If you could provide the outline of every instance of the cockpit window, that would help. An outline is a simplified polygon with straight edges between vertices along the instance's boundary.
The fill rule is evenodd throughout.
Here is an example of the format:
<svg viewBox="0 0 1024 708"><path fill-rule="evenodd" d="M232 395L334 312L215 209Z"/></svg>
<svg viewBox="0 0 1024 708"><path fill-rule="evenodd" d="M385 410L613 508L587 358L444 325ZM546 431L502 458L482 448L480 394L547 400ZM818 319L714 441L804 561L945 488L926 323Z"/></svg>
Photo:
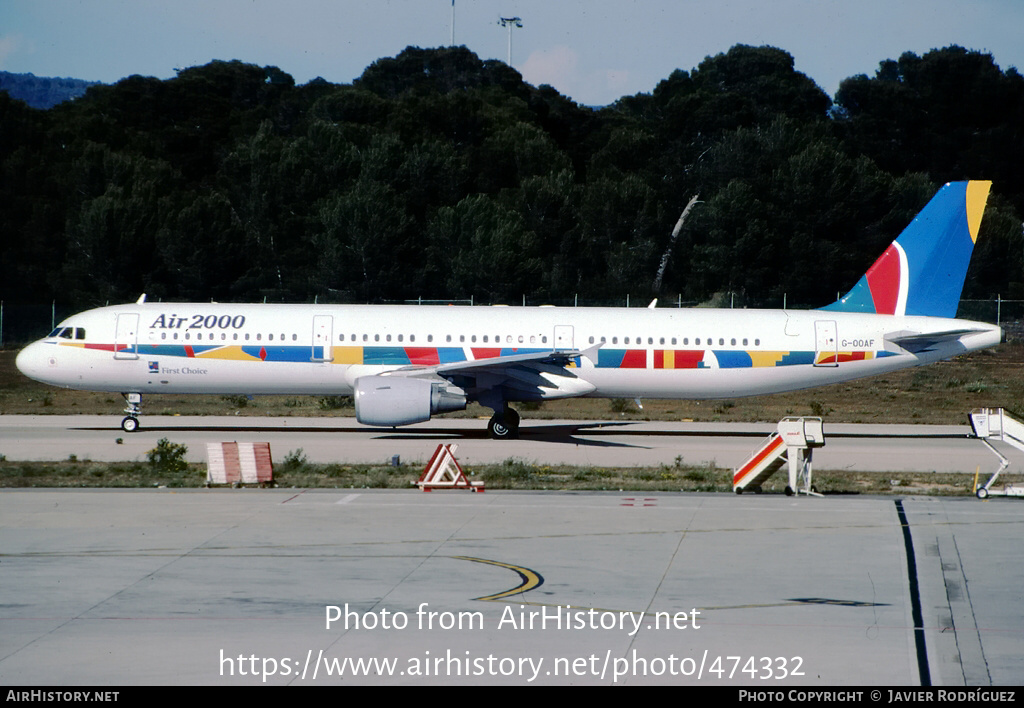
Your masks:
<svg viewBox="0 0 1024 708"><path fill-rule="evenodd" d="M56 327L48 336L48 338L56 338L80 340L84 340L86 337L86 333L84 328L67 327Z"/></svg>

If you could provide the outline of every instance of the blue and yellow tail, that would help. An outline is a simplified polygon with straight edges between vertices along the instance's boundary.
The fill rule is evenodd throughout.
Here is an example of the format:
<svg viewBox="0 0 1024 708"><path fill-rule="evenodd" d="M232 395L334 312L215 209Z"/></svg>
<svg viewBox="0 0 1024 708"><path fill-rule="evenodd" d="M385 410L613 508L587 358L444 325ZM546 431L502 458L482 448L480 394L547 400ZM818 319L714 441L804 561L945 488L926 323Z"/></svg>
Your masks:
<svg viewBox="0 0 1024 708"><path fill-rule="evenodd" d="M898 315L920 315L953 318L956 314L966 274L991 185L990 181L948 182L932 199L847 294L823 310Z"/></svg>

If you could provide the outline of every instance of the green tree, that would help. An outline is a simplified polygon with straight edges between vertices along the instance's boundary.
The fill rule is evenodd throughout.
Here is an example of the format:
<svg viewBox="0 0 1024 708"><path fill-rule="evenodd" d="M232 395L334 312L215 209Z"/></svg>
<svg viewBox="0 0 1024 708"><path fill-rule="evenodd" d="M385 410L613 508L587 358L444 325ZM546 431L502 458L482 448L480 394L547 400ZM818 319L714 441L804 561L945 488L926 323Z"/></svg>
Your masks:
<svg viewBox="0 0 1024 708"><path fill-rule="evenodd" d="M369 302L402 296L414 289L416 281L414 275L416 255L410 231L412 223L399 196L386 184L365 177L357 181L350 190L332 195L321 201L318 208L319 232L312 238L318 262L317 285L325 289L351 292L357 301Z"/></svg>
<svg viewBox="0 0 1024 708"><path fill-rule="evenodd" d="M455 207L442 207L428 225L427 232L431 270L444 284L444 293L459 297L473 296L483 301L514 302L524 294L534 292L544 270L536 236L526 228L520 215L485 195L474 195L464 198Z"/></svg>
<svg viewBox="0 0 1024 708"><path fill-rule="evenodd" d="M992 179L998 191L1009 196L1019 213L1024 212L1024 175L1019 168L1024 156L1024 79L1015 68L1002 72L989 54L952 46L934 50L920 56L908 51L895 60L882 61L873 78L861 75L842 81L836 99L837 124L850 151L863 152L892 174L914 171L926 172L936 182L966 179Z"/></svg>

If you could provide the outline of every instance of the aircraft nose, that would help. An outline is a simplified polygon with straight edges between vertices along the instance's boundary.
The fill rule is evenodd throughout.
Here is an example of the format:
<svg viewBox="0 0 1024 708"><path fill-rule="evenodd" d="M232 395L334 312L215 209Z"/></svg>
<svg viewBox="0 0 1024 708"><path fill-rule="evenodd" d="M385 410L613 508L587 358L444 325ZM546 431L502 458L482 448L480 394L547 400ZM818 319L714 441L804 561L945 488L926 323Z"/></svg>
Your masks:
<svg viewBox="0 0 1024 708"><path fill-rule="evenodd" d="M39 381L45 381L47 370L56 364L48 354L46 346L40 342L36 342L27 346L17 355L15 363L18 370L27 377Z"/></svg>

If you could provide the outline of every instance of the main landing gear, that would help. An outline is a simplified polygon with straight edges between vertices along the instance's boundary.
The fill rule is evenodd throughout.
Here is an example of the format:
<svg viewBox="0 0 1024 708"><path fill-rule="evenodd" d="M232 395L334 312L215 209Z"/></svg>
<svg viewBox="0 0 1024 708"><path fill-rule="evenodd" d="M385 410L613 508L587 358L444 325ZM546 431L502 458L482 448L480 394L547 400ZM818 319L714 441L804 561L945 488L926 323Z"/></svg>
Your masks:
<svg viewBox="0 0 1024 708"><path fill-rule="evenodd" d="M516 411L506 405L501 412L496 412L489 421L488 426L488 433L492 439L501 440L517 439L519 435L520 416Z"/></svg>
<svg viewBox="0 0 1024 708"><path fill-rule="evenodd" d="M124 411L127 415L121 422L121 428L126 432L131 433L137 431L139 427L139 422L138 417L141 412L141 393L123 393L126 403L126 407Z"/></svg>

